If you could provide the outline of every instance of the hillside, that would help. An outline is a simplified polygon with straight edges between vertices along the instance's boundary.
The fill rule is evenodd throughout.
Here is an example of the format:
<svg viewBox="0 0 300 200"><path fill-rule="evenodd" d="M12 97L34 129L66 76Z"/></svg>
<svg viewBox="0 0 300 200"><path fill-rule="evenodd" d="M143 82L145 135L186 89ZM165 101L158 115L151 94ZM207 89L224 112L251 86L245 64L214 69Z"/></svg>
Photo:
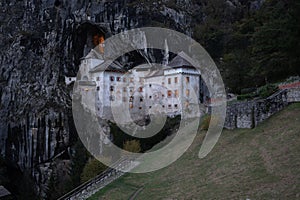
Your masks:
<svg viewBox="0 0 300 200"><path fill-rule="evenodd" d="M128 174L117 180L105 188L94 195L90 200L97 199L211 199L295 199L300 197L299 186L300 188L300 159L299 155L300 149L300 103L289 106L285 109L264 122L254 129L237 129L232 131L224 130L219 141L211 153L205 158L201 160L197 158L199 148L205 132L201 132L187 152L178 160L170 166L161 170L155 172L144 174Z"/></svg>

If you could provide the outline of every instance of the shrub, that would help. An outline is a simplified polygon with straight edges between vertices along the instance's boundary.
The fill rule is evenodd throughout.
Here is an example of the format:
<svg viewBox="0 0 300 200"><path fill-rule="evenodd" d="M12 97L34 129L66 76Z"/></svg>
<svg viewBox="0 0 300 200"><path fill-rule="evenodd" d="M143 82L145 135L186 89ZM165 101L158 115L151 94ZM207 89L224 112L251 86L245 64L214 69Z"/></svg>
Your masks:
<svg viewBox="0 0 300 200"><path fill-rule="evenodd" d="M203 130L208 130L211 118L211 116L210 115L207 115L203 116L200 129Z"/></svg>
<svg viewBox="0 0 300 200"><path fill-rule="evenodd" d="M141 151L141 147L140 142L139 140L130 140L126 141L123 145L123 149L130 152L137 153Z"/></svg>
<svg viewBox="0 0 300 200"><path fill-rule="evenodd" d="M256 88L254 87L250 88L247 88L241 89L241 94L243 95L244 94L255 93L256 92Z"/></svg>
<svg viewBox="0 0 300 200"><path fill-rule="evenodd" d="M263 98L267 98L268 97L274 93L278 90L278 87L274 85L270 84L267 84L267 85L260 87L258 91L259 97Z"/></svg>
<svg viewBox="0 0 300 200"><path fill-rule="evenodd" d="M81 182L85 182L93 178L103 172L103 171L108 167L96 159L93 158L86 164L81 175Z"/></svg>
<svg viewBox="0 0 300 200"><path fill-rule="evenodd" d="M255 94L253 93L249 93L247 94L242 94L237 96L237 100L242 100L251 99L255 97Z"/></svg>

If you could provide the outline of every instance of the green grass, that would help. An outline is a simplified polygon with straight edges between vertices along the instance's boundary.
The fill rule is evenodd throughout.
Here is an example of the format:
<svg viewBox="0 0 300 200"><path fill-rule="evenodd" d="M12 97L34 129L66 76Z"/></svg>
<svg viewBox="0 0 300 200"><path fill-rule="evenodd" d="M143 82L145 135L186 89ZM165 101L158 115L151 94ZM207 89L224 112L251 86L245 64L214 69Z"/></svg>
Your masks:
<svg viewBox="0 0 300 200"><path fill-rule="evenodd" d="M300 103L293 104L264 122L254 129L248 129L224 130L215 148L203 159L198 159L198 154L205 132L200 132L192 145L184 155L174 163L168 167L155 172L140 174L127 174L109 185L92 196L89 200L108 199L131 199L135 195L135 199L247 199L295 199L300 198L300 129Z"/></svg>

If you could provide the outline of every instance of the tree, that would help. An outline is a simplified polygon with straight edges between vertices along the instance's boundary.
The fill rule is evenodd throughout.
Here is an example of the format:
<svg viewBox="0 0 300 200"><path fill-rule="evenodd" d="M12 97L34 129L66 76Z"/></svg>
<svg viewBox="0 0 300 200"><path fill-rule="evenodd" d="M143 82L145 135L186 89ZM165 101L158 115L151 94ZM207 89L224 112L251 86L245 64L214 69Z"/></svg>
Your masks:
<svg viewBox="0 0 300 200"><path fill-rule="evenodd" d="M93 158L86 164L80 177L82 183L87 181L93 178L101 173L106 169L107 169L107 166L102 163L96 159Z"/></svg>
<svg viewBox="0 0 300 200"><path fill-rule="evenodd" d="M123 145L123 149L130 152L137 153L141 151L141 147L140 142L139 140L130 140L126 141Z"/></svg>
<svg viewBox="0 0 300 200"><path fill-rule="evenodd" d="M83 171L84 168L87 162L89 155L87 151L83 145L80 140L78 140L74 147L75 154L73 155L71 159L72 163L71 174L72 184L74 188L80 184L80 175Z"/></svg>
<svg viewBox="0 0 300 200"><path fill-rule="evenodd" d="M299 59L300 55L299 34L300 24L299 16L300 4L295 1L285 1L272 0L265 2L264 6L255 16L260 25L256 29L253 35L251 48L252 50L252 56L258 61L258 65L252 69L252 74L259 74L272 81L276 81L285 78L290 75L299 73Z"/></svg>

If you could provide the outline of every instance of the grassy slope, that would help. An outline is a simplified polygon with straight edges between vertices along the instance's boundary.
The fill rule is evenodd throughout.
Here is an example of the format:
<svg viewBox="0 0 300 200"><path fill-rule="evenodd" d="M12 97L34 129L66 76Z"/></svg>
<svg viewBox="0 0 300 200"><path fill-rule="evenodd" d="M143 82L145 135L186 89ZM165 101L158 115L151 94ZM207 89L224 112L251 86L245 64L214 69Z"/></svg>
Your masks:
<svg viewBox="0 0 300 200"><path fill-rule="evenodd" d="M128 174L117 180L94 195L91 199L129 199L133 196L137 199L242 199L250 198L251 199L293 199L300 198L300 104L293 104L284 110L278 113L254 129L239 129L231 131L225 130L222 134L220 139L211 153L205 159L198 159L197 156L204 133L199 134L190 148L180 159L168 167L155 172L144 174Z"/></svg>

